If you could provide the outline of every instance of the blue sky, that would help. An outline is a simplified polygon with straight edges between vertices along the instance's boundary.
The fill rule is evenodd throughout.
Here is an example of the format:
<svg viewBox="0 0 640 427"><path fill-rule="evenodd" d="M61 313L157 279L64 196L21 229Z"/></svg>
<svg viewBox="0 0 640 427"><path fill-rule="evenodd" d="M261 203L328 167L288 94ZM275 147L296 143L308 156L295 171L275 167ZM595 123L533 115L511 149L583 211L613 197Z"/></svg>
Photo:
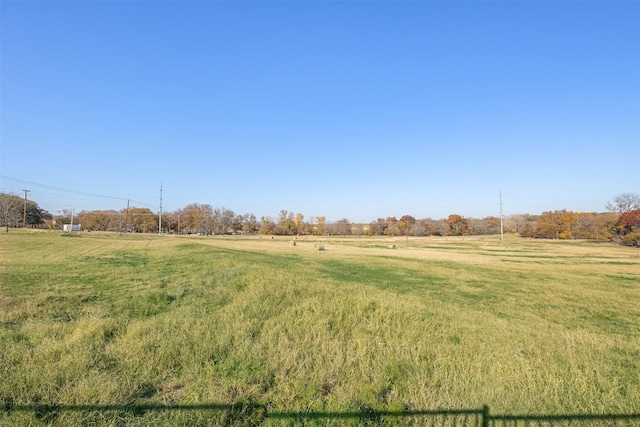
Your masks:
<svg viewBox="0 0 640 427"><path fill-rule="evenodd" d="M407 214L438 219L455 213L470 217L498 216L500 190L505 214L538 213L549 210L603 211L605 203L624 191L640 193L640 2L603 2L271 1L4 1L0 5L1 32L0 191L23 192L53 214L72 205L76 210L123 209L130 198L133 205L158 211L161 183L164 211L178 210L190 203L206 203L240 212L276 217L280 209L357 222Z"/></svg>

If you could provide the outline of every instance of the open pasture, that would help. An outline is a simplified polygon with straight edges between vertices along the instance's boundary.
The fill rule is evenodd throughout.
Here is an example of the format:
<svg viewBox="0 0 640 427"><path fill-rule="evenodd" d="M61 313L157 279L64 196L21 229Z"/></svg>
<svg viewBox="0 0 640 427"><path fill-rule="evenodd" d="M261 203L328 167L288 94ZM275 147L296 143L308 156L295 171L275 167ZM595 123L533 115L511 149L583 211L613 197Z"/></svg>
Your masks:
<svg viewBox="0 0 640 427"><path fill-rule="evenodd" d="M0 396L5 408L22 405L180 405L252 403L279 412L378 410L465 409L489 405L495 413L640 413L640 253L638 249L586 242L529 240L515 237L441 238L299 237L294 247L286 237L201 237L84 233L65 237L53 232L13 230L0 235ZM250 416L236 413L157 412L134 415L113 411L109 414L88 410L57 414L59 425L102 423L116 425L187 425L215 423L250 423ZM39 425L37 413L6 410L0 414L0 425ZM313 250L316 242L323 242L324 251Z"/></svg>

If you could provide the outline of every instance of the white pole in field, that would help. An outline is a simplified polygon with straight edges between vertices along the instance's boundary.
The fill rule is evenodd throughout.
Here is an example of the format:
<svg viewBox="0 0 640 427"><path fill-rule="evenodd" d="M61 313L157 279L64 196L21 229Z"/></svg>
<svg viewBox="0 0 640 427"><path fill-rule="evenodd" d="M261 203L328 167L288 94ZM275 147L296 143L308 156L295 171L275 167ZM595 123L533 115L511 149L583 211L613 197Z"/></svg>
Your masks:
<svg viewBox="0 0 640 427"><path fill-rule="evenodd" d="M160 189L160 201L159 220L159 234L162 234L162 184L161 182Z"/></svg>

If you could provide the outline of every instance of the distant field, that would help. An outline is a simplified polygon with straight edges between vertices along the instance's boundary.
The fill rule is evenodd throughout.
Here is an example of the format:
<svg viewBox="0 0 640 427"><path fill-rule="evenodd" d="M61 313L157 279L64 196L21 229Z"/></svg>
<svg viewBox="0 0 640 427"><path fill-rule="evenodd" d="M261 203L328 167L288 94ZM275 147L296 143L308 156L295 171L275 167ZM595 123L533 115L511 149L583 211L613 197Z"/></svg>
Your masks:
<svg viewBox="0 0 640 427"><path fill-rule="evenodd" d="M501 243L498 237L452 238L299 238L295 246L285 237L199 237L87 233L64 237L55 232L13 231L0 234L0 399L6 408L21 405L87 405L87 410L57 414L59 424L206 425L212 421L196 411L129 414L118 412L117 405L144 404L179 405L251 403L279 412L376 410L463 409L487 406L497 413L640 413L640 249L605 244L565 241L532 241L511 236ZM0 411L0 425L38 425L38 416L31 411ZM215 423L250 422L250 415L227 412L218 413ZM91 410L88 405L114 405L109 414ZM323 242L325 251L314 251L316 242Z"/></svg>

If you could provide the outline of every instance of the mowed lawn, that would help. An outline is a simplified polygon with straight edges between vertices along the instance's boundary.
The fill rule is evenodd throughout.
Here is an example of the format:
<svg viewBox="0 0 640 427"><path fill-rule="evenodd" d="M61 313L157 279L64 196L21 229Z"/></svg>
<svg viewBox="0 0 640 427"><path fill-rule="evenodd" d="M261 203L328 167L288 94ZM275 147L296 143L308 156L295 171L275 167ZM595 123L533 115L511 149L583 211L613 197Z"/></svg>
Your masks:
<svg viewBox="0 0 640 427"><path fill-rule="evenodd" d="M0 399L6 408L22 405L182 405L252 403L279 412L378 410L465 409L489 405L493 413L640 413L640 249L590 242L528 240L517 237L441 238L299 237L295 245L286 237L201 237L83 233L64 237L58 232L11 230L0 235ZM60 424L87 423L182 425L213 422L202 414L165 412L111 416L88 410L58 415ZM0 411L0 424L21 425L40 422L32 412ZM235 414L219 414L215 422L231 424ZM316 242L323 242L325 251L313 250Z"/></svg>

